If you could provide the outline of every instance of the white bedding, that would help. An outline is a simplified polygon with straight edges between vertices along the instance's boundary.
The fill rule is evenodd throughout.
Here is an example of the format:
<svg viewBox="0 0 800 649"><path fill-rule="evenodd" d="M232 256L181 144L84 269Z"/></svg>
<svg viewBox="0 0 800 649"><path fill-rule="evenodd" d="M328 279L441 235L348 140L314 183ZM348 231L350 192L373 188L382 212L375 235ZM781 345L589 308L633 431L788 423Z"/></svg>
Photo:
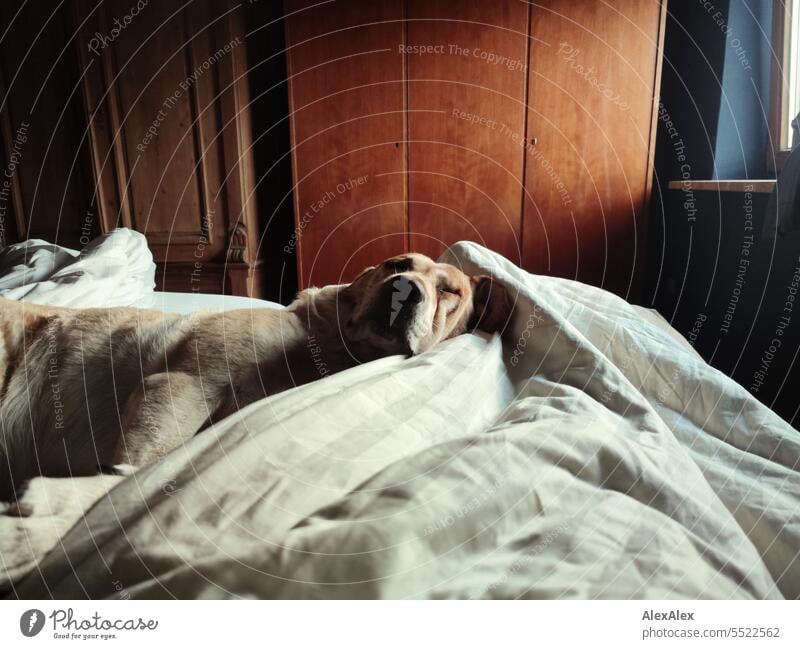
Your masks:
<svg viewBox="0 0 800 649"><path fill-rule="evenodd" d="M187 314L203 310L212 310L217 311L237 309L268 308L283 309L283 305L277 303L250 297L199 293L195 292L186 293L154 291L140 299L131 305L142 309L153 309L173 313Z"/></svg>
<svg viewBox="0 0 800 649"><path fill-rule="evenodd" d="M565 280L529 275L476 244L458 244L447 257L472 273L487 272L506 284L517 299L516 315L503 339L464 335L416 358L388 357L253 404L122 483L99 502L14 593L23 597L171 597L449 597L764 598L800 596L800 434L729 379L703 362L685 341L659 321L604 291Z"/></svg>
<svg viewBox="0 0 800 649"><path fill-rule="evenodd" d="M76 251L35 238L0 249L0 297L46 305L87 308L109 306L128 306L153 294L155 266L144 235L129 229L119 228L92 241L82 250Z"/></svg>
<svg viewBox="0 0 800 649"><path fill-rule="evenodd" d="M144 235L126 228L119 228L92 241L79 251L37 239L32 239L5 247L0 252L0 297L32 303L83 308L129 306L186 314L201 310L222 310L256 308L284 308L280 304L248 297L197 293L158 292L153 290L156 267Z"/></svg>

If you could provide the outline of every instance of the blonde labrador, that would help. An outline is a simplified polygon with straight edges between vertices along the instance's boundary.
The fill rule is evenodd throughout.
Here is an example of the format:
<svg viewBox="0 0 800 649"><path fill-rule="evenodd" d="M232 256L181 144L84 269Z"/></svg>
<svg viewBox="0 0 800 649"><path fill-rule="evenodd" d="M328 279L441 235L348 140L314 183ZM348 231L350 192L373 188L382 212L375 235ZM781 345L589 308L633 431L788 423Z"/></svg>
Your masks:
<svg viewBox="0 0 800 649"><path fill-rule="evenodd" d="M451 265L437 263L420 254L406 254L365 270L350 284L304 290L288 308L196 313L188 316L128 308L84 309L51 308L0 299L0 372L0 499L13 500L18 486L35 475L74 476L95 474L100 467L122 464L141 466L157 459L208 426L256 400L364 362L392 354L419 354L441 341L477 328L490 332L501 330L510 316L510 302L504 289L487 277L470 277Z"/></svg>

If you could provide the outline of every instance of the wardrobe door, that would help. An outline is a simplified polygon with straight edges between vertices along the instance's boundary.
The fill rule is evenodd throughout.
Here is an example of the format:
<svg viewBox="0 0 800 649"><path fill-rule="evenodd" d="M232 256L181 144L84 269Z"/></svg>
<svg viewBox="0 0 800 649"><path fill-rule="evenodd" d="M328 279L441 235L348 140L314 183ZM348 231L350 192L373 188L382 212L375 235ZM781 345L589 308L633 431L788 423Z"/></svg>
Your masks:
<svg viewBox="0 0 800 649"><path fill-rule="evenodd" d="M245 33L239 21L241 9L230 1L197 0L187 7L153 2L133 6L126 0L107 0L101 3L75 2L76 22L82 26L77 44L85 72L83 86L101 214L105 231L121 225L144 233L158 265L157 283L164 290L258 293L258 281L253 277L257 237L246 91Z"/></svg>
<svg viewBox="0 0 800 649"><path fill-rule="evenodd" d="M292 129L295 214L295 233L287 245L287 252L296 246L300 287L349 281L365 267L407 250L407 239L404 59L400 49L404 41L404 4L361 0L341 0L325 3L309 0L286 0L285 5L291 124Z"/></svg>
<svg viewBox="0 0 800 649"><path fill-rule="evenodd" d="M523 215L524 265L529 271L562 276L601 286L626 297L636 293L644 250L645 216L650 189L653 139L660 68L659 52L663 38L664 6L657 0L621 0L611 3L576 0L540 0L532 5L532 34L525 186L526 192Z"/></svg>
<svg viewBox="0 0 800 649"><path fill-rule="evenodd" d="M520 263L520 228L525 126L524 112L527 75L529 3L510 0L487 2L480 0L408 0L408 38L406 54L408 69L409 183L410 248L435 257L450 244L463 239L474 240Z"/></svg>

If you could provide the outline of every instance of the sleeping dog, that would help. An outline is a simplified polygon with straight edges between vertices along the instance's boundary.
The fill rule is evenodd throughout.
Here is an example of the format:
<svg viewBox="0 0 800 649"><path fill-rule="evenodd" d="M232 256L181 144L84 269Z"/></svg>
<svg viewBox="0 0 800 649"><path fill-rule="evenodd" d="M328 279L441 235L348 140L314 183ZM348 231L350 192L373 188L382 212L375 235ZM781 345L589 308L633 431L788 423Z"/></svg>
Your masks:
<svg viewBox="0 0 800 649"><path fill-rule="evenodd" d="M0 398L0 500L14 500L18 486L35 475L74 476L95 474L99 467L126 464L136 467L151 463L214 422L259 399L364 362L394 354L417 355L441 341L477 328L489 332L502 330L510 315L510 302L504 288L486 276L470 277L453 266L437 263L420 254L406 254L365 270L350 284L304 290L287 309L253 309L215 313L201 312L187 316L131 308L85 309L52 308L0 299L0 368L2 375Z"/></svg>

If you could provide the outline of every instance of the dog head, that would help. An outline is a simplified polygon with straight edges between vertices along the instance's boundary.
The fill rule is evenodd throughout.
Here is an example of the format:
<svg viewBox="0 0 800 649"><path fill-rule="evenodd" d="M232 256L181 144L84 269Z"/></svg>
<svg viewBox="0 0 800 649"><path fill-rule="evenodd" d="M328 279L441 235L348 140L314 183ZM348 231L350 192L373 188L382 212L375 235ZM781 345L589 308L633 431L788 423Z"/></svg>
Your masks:
<svg viewBox="0 0 800 649"><path fill-rule="evenodd" d="M511 311L511 302L504 287L487 276L469 276L454 266L435 262L422 254L410 253L391 258L379 265L365 269L343 292L351 307L350 317L344 326L344 333L349 342L368 346L384 354L418 354L440 342L476 328L490 333L499 331L507 324Z"/></svg>

